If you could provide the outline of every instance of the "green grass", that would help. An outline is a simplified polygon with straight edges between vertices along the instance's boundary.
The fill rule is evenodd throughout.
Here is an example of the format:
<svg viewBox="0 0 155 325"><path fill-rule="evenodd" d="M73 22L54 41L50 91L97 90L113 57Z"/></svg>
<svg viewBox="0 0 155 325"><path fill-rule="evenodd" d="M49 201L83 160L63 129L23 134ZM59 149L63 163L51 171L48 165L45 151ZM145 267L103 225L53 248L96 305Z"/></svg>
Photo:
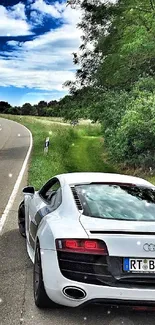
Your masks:
<svg viewBox="0 0 155 325"><path fill-rule="evenodd" d="M69 172L87 171L104 172L113 172L115 171L113 167L105 163L103 157L103 140L101 137L101 130L99 125L95 125L83 124L76 127L65 125L60 125L57 123L53 123L52 119L45 118L41 119L36 117L24 116L0 115L2 117L14 120L26 126L32 132L33 138L33 148L29 166L28 183L34 186L38 189L50 178L57 174ZM48 135L50 138L50 146L48 155L44 155L44 141Z"/></svg>
<svg viewBox="0 0 155 325"><path fill-rule="evenodd" d="M154 175L152 176L148 175L144 175L144 177L142 178L144 178L148 181L155 185L155 176Z"/></svg>
<svg viewBox="0 0 155 325"><path fill-rule="evenodd" d="M68 169L72 172L78 172L78 171L82 172L82 171L86 172L90 171L95 172L97 171L102 172L114 172L114 170L112 166L106 164L103 159L102 156L103 149L102 146L102 142L100 138L99 137L95 137L83 136L83 137L76 138L72 144L72 146L69 151L69 155L70 159L69 160Z"/></svg>
<svg viewBox="0 0 155 325"><path fill-rule="evenodd" d="M92 124L88 123L90 124L84 124L86 125L82 124L77 126L76 129L79 135L82 136L97 137L101 137L102 132L101 127L101 125L99 124Z"/></svg>

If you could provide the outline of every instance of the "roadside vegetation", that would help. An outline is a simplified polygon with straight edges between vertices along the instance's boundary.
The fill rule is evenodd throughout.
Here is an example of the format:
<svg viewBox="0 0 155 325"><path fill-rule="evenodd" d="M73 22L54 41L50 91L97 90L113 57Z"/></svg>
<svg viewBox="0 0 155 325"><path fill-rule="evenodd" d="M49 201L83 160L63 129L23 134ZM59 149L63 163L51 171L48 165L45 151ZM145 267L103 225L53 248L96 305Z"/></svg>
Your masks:
<svg viewBox="0 0 155 325"><path fill-rule="evenodd" d="M27 117L25 116L21 117L17 116L3 115L3 117L11 119L24 125L32 132L33 138L33 148L29 168L28 183L34 185L36 189L39 189L48 179L57 174L71 172L85 171L106 172L114 172L115 170L111 165L104 162L103 155L103 141L101 135L101 129L100 125L80 125L75 127L62 124L64 125L58 124L61 122L54 122L47 119L40 120L35 117ZM46 137L50 137L50 145L48 154L44 155L44 144Z"/></svg>
<svg viewBox="0 0 155 325"><path fill-rule="evenodd" d="M0 115L2 117L13 120L24 125L32 132L33 138L33 148L29 166L28 183L34 185L36 189L39 189L48 179L57 174L71 172L101 172L124 173L142 177L155 184L155 177L148 172L147 173L140 170L128 169L122 170L121 166L110 163L106 150L105 152L104 140L102 136L102 128L100 124L92 124L88 121L82 121L82 123L74 127L64 123L62 125L62 119L50 119L46 118L42 119L36 117L24 116ZM46 137L50 137L50 144L49 151L47 155L44 154L44 144Z"/></svg>

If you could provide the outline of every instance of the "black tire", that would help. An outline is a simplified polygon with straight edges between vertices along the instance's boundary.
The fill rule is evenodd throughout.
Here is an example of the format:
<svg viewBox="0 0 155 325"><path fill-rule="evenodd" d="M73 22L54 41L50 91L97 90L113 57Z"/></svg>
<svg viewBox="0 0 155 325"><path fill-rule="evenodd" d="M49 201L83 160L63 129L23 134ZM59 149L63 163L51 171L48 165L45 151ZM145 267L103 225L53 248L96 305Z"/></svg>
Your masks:
<svg viewBox="0 0 155 325"><path fill-rule="evenodd" d="M18 211L18 225L20 234L24 237L26 237L25 226L25 208L24 201L22 201L19 206Z"/></svg>
<svg viewBox="0 0 155 325"><path fill-rule="evenodd" d="M35 253L35 258L33 272L33 288L35 305L39 308L43 308L58 307L59 305L50 300L46 293L44 286L42 272L41 259L40 250L40 246L38 241L37 243Z"/></svg>

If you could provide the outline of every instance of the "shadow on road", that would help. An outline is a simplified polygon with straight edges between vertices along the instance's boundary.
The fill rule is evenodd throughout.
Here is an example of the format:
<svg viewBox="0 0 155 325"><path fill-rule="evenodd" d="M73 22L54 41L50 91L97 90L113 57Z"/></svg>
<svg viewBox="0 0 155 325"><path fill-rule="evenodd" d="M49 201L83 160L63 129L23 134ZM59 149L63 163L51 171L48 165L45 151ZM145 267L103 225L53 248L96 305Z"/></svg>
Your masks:
<svg viewBox="0 0 155 325"><path fill-rule="evenodd" d="M17 229L9 230L1 236L0 251L1 260L0 269L0 288L1 294L0 299L2 300L0 304L1 309L0 316L0 324L8 325L12 324L33 325L78 325L82 324L97 325L154 325L155 312L143 312L135 311L126 308L106 307L99 305L89 305L82 308L68 308L64 307L55 309L41 310L37 309L34 304L32 288L32 264L27 255L25 241L20 235Z"/></svg>
<svg viewBox="0 0 155 325"><path fill-rule="evenodd" d="M8 274L11 272L19 271L28 268L32 268L32 264L28 257L26 252L26 248L25 239L19 234L18 229L15 229L4 233L1 237L0 242L0 255L1 259L0 268L0 276L2 276L2 274Z"/></svg>
<svg viewBox="0 0 155 325"><path fill-rule="evenodd" d="M0 159L7 160L11 160L9 161L15 160L19 160L23 159L24 154L24 152L26 156L27 148L28 150L27 146L20 146L18 147L14 147L2 149L0 152Z"/></svg>

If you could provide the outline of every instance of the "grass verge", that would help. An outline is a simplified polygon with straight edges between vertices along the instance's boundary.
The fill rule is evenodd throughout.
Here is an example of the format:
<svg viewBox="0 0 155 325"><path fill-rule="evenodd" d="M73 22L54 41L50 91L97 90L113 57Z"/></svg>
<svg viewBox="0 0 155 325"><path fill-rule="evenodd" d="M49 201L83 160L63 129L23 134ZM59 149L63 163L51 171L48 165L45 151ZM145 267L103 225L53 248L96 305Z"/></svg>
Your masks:
<svg viewBox="0 0 155 325"><path fill-rule="evenodd" d="M57 174L69 172L84 172L88 171L101 172L115 172L113 167L105 163L102 155L103 151L103 142L101 136L100 125L84 125L84 124L74 127L68 125L55 123L47 118L41 119L35 118L37 117L23 116L1 115L1 117L7 118L23 124L32 132L33 138L33 148L29 168L28 183L34 186L38 189L50 178ZM44 142L46 137L50 137L50 146L48 154L44 156Z"/></svg>

